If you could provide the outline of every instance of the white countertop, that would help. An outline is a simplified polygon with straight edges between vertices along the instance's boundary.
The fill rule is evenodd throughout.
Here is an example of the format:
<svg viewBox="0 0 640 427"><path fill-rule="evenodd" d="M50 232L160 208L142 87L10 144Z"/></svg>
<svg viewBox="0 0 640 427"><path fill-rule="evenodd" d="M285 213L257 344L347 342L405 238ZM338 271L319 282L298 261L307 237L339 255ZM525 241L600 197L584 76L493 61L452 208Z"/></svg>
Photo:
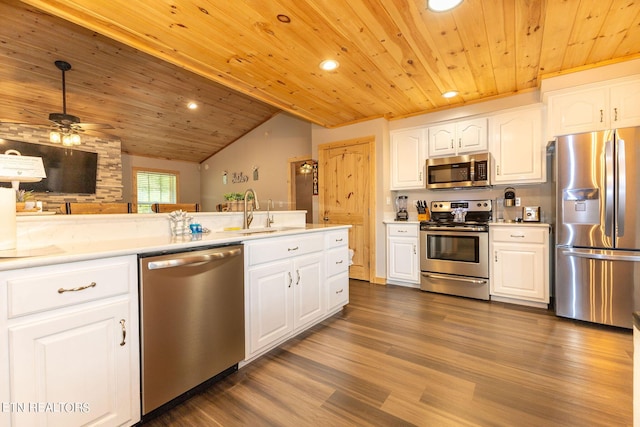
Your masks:
<svg viewBox="0 0 640 427"><path fill-rule="evenodd" d="M338 229L349 228L351 225L332 225L316 224L296 225L292 224L281 230L274 226L277 231L264 233L242 234L242 230L216 231L200 234L180 236L170 236L167 230L163 227L162 232L157 235L129 235L122 233L106 238L103 233L100 239L83 239L77 234L75 240L73 234L66 239L52 239L48 245L41 240L33 244L21 244L19 240L17 249L0 251L0 271L109 257L166 251L174 251L183 249L242 242L259 239L279 237L304 233L325 231L329 229ZM128 218L139 220L140 217L122 216Z"/></svg>
<svg viewBox="0 0 640 427"><path fill-rule="evenodd" d="M542 227L549 228L551 225L547 223L537 222L491 222L489 227Z"/></svg>

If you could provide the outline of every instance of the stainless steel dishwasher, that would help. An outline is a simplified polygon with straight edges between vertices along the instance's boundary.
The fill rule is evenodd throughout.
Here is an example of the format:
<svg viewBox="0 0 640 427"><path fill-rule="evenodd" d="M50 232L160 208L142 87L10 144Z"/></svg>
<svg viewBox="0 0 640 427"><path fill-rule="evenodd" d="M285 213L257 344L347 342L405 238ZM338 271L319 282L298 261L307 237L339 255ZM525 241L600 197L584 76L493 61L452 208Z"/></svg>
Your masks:
<svg viewBox="0 0 640 427"><path fill-rule="evenodd" d="M220 374L224 375L237 370L238 362L244 358L244 296L243 245L231 245L187 252L140 255L139 259L140 273L140 290L142 394L142 417Z"/></svg>

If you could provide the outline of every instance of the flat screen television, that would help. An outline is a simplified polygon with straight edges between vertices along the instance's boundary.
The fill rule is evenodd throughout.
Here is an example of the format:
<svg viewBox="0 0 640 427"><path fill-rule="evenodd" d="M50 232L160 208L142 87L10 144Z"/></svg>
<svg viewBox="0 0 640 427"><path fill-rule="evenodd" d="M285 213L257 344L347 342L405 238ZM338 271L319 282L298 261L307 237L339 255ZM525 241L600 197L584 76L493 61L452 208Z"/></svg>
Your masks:
<svg viewBox="0 0 640 427"><path fill-rule="evenodd" d="M0 139L0 152L4 153L7 149L14 149L27 156L42 157L47 177L38 182L32 183L20 183L20 189L31 190L35 192L54 193L96 194L97 167L98 153L80 150L6 139ZM0 183L1 186L10 187L11 183Z"/></svg>

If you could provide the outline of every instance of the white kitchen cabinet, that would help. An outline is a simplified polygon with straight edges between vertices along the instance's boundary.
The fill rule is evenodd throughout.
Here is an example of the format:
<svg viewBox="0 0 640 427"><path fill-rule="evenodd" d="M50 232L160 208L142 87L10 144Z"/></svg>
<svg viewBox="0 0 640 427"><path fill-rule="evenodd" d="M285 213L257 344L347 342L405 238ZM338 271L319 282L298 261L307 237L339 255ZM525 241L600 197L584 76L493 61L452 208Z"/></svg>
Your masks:
<svg viewBox="0 0 640 427"><path fill-rule="evenodd" d="M245 242L246 273L245 277L246 337L247 360L254 358L332 314L348 302L348 230L331 231L332 232L264 239Z"/></svg>
<svg viewBox="0 0 640 427"><path fill-rule="evenodd" d="M555 136L603 130L613 128L628 127L640 125L640 105L637 101L640 96L640 80L634 79L613 82L609 81L588 86L581 90L563 90L548 95L549 103L549 136Z"/></svg>
<svg viewBox="0 0 640 427"><path fill-rule="evenodd" d="M327 310L330 314L335 310L345 305L349 302L349 265L348 230L338 230L331 232L327 232L325 237L326 253L325 252L326 266L325 272L326 274L327 302Z"/></svg>
<svg viewBox="0 0 640 427"><path fill-rule="evenodd" d="M475 119L458 121L435 126L429 127L428 132L428 151L429 157L445 156L463 154L473 152L486 151L488 147L487 130L487 118L477 118Z"/></svg>
<svg viewBox="0 0 640 427"><path fill-rule="evenodd" d="M391 172L391 190L419 189L425 187L426 149L426 129L422 128L414 128L405 130L393 131L390 134L390 146L391 150L390 154Z"/></svg>
<svg viewBox="0 0 640 427"><path fill-rule="evenodd" d="M251 318L250 331L250 352L255 352L291 334L293 330L315 320L324 314L324 302L323 289L321 285L322 271L322 254L317 253L296 258L292 260L285 260L250 269L248 273L248 281Z"/></svg>
<svg viewBox="0 0 640 427"><path fill-rule="evenodd" d="M387 223L387 283L415 287L419 287L420 280L419 259L419 223Z"/></svg>
<svg viewBox="0 0 640 427"><path fill-rule="evenodd" d="M490 152L493 158L492 177L492 184L507 184L536 183L546 181L546 142L543 138L542 105L531 108L510 110L493 116L489 119L491 142Z"/></svg>
<svg viewBox="0 0 640 427"><path fill-rule="evenodd" d="M10 271L0 273L0 288L2 295L8 295L3 311L4 347L7 352L0 360L7 360L7 366L3 367L3 377L9 378L8 396L1 401L17 404L37 405L38 409L22 411L17 407L4 414L3 424L12 426L53 425L75 426L88 425L133 425L140 420L139 387L139 345L137 304L137 269L135 256L78 262Z"/></svg>
<svg viewBox="0 0 640 427"><path fill-rule="evenodd" d="M549 301L549 226L497 226L491 225L490 230L490 249L491 259L490 266L491 299L547 308Z"/></svg>

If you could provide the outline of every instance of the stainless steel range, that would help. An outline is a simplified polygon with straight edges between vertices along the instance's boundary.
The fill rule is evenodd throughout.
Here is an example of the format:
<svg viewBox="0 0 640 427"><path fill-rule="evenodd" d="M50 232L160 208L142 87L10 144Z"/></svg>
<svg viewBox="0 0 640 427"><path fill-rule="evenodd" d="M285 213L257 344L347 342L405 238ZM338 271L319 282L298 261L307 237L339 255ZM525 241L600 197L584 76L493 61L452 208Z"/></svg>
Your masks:
<svg viewBox="0 0 640 427"><path fill-rule="evenodd" d="M492 200L461 200L459 201L432 201L430 205L431 211L431 220L420 224L421 263L421 290L487 300L489 300L489 251L488 230L492 215Z"/></svg>

